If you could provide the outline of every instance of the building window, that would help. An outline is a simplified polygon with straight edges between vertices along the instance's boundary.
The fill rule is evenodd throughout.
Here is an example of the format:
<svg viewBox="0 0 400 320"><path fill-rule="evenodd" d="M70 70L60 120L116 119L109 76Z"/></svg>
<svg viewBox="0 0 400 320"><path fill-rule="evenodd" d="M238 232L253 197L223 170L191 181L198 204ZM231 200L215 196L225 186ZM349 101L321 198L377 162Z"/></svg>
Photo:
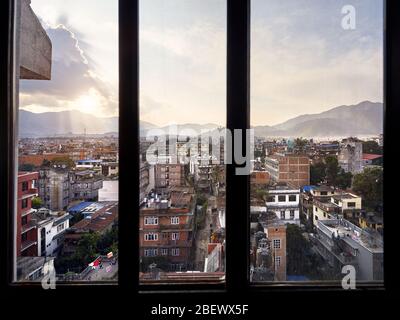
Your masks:
<svg viewBox="0 0 400 320"><path fill-rule="evenodd" d="M284 220L285 218L285 211L281 211L280 214L280 219Z"/></svg>
<svg viewBox="0 0 400 320"><path fill-rule="evenodd" d="M158 239L158 234L156 233L146 233L144 236L144 240L147 241L157 241Z"/></svg>
<svg viewBox="0 0 400 320"><path fill-rule="evenodd" d="M290 219L292 219L293 220L295 216L295 210L290 210Z"/></svg>
<svg viewBox="0 0 400 320"><path fill-rule="evenodd" d="M179 240L179 236L180 236L179 232L173 232L171 235L171 239L174 240Z"/></svg>
<svg viewBox="0 0 400 320"><path fill-rule="evenodd" d="M59 232L63 230L64 230L64 223L61 223L61 224L57 226L57 232Z"/></svg>
<svg viewBox="0 0 400 320"><path fill-rule="evenodd" d="M278 198L278 202L286 202L286 196L284 195L279 195Z"/></svg>
<svg viewBox="0 0 400 320"><path fill-rule="evenodd" d="M269 196L268 195L267 202L275 202L275 197L273 196Z"/></svg>
<svg viewBox="0 0 400 320"><path fill-rule="evenodd" d="M24 209L28 207L28 199L22 199L21 204L21 208Z"/></svg>
<svg viewBox="0 0 400 320"><path fill-rule="evenodd" d="M168 254L168 249L166 248L162 248L161 251L161 255L163 256L167 256Z"/></svg>
<svg viewBox="0 0 400 320"><path fill-rule="evenodd" d="M27 224L27 216L25 216L21 218L21 225L23 226Z"/></svg>
<svg viewBox="0 0 400 320"><path fill-rule="evenodd" d="M276 249L281 249L281 240L279 239L274 239L273 242L273 248Z"/></svg>
<svg viewBox="0 0 400 320"><path fill-rule="evenodd" d="M153 248L151 249L144 249L144 256L149 257L153 257L158 255L158 250Z"/></svg>
<svg viewBox="0 0 400 320"><path fill-rule="evenodd" d="M275 259L275 265L276 267L280 267L281 263L281 256L276 256Z"/></svg>
<svg viewBox="0 0 400 320"><path fill-rule="evenodd" d="M147 225L158 225L158 217L145 217L144 220L144 224Z"/></svg>
<svg viewBox="0 0 400 320"><path fill-rule="evenodd" d="M352 208L356 207L356 203L354 202L348 202L347 206Z"/></svg>
<svg viewBox="0 0 400 320"><path fill-rule="evenodd" d="M178 248L172 248L171 251L171 255L174 256L179 256L180 254L180 249Z"/></svg>
<svg viewBox="0 0 400 320"><path fill-rule="evenodd" d="M292 202L296 202L296 197L297 199L296 195L289 195L289 201Z"/></svg>
<svg viewBox="0 0 400 320"><path fill-rule="evenodd" d="M179 217L171 217L170 222L172 225L176 225L179 224Z"/></svg>
<svg viewBox="0 0 400 320"><path fill-rule="evenodd" d="M28 185L28 181L24 181L23 183L22 181L22 192L23 192L27 191L29 186Z"/></svg>

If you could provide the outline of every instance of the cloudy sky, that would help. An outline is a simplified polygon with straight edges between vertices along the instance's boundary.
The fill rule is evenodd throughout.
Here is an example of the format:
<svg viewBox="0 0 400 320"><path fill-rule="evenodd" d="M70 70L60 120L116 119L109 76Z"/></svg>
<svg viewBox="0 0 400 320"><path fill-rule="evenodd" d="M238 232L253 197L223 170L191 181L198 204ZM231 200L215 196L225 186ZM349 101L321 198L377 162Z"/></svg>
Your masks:
<svg viewBox="0 0 400 320"><path fill-rule="evenodd" d="M383 62L382 55L382 1L376 0L252 0L251 91L252 125L272 125L301 114L321 112L337 105L354 104L365 100L382 101ZM146 0L140 2L140 71L141 119L159 125L170 123L225 123L226 84L226 0ZM32 0L32 8L41 20L53 44L52 81L21 81L20 105L23 109L36 112L69 110L74 109L104 117L118 115L118 43L117 0L111 0ZM345 30L341 27L342 7L348 3L356 8L356 30Z"/></svg>

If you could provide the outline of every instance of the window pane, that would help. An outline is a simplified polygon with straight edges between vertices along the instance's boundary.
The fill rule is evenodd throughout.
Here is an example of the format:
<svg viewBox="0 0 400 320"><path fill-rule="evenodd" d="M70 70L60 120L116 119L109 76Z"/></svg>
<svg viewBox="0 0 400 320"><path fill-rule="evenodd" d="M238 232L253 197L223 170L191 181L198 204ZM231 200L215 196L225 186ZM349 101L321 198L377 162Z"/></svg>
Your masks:
<svg viewBox="0 0 400 320"><path fill-rule="evenodd" d="M383 108L383 0L352 1L347 5L340 1L304 0L252 0L251 35L251 124L255 131L255 162L251 182L251 259L250 272L252 281L311 281L340 280L345 276L341 269L346 266L355 271L355 281L383 281L383 214L382 210Z"/></svg>
<svg viewBox="0 0 400 320"><path fill-rule="evenodd" d="M117 280L118 266L118 189L118 64L117 1L71 1L21 0L16 28L19 39L19 142L18 146L17 207L15 226L15 254L16 258L15 281L39 281L45 278L51 280L77 280L82 281Z"/></svg>
<svg viewBox="0 0 400 320"><path fill-rule="evenodd" d="M225 267L225 180L223 128L226 122L226 0L181 0L140 1L140 146L141 150L140 183L140 283L150 283L155 281L170 282L201 281L221 281Z"/></svg>

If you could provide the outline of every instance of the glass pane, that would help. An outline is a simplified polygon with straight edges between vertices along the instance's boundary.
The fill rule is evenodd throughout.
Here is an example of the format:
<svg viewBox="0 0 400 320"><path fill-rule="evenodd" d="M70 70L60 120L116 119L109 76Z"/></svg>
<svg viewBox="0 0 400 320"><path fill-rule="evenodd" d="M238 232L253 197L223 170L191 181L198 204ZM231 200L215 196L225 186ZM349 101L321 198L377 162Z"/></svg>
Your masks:
<svg viewBox="0 0 400 320"><path fill-rule="evenodd" d="M383 1L370 0L349 2L313 0L252 0L251 39L251 122L255 132L255 163L251 178L251 278L253 282L268 281L340 281L346 276L355 282L383 280L383 213L382 209L383 105Z"/></svg>
<svg viewBox="0 0 400 320"><path fill-rule="evenodd" d="M18 2L20 6L19 18L16 26L19 39L19 100L18 193L15 221L15 254L16 258L15 281L47 281L47 285L54 285L54 280L71 281L86 281L117 280L118 268L118 99L118 38L117 1L69 1L23 0Z"/></svg>
<svg viewBox="0 0 400 320"><path fill-rule="evenodd" d="M226 118L226 66L226 1L182 0L140 1L140 145L141 149L140 188L140 283L160 282L222 281L224 275L225 219L224 129Z"/></svg>

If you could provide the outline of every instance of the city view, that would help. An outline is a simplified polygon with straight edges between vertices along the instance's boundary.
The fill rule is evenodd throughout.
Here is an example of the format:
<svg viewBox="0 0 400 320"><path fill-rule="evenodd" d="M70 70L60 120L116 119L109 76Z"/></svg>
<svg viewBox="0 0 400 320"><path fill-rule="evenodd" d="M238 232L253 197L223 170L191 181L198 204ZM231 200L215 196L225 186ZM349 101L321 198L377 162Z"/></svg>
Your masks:
<svg viewBox="0 0 400 320"><path fill-rule="evenodd" d="M383 281L383 144L383 5L381 1L353 1L358 13L357 28L345 31L341 25L341 6L335 1L294 1L252 1L251 46L251 126L254 138L250 163L250 222L249 273L251 282L289 282L338 281L343 278L342 267L353 266L357 281ZM24 57L30 53L21 52L18 158L18 196L15 223L16 281L40 281L54 270L57 281L118 281L118 182L119 174L117 1L89 1L84 5L89 9L84 24L73 17L74 4L68 8L62 1L24 0L21 4L22 19L44 34L46 68L36 71ZM225 282L225 255L235 248L226 248L226 166L233 162L227 157L232 147L226 137L226 1L171 1L141 1L140 12L140 178L138 202L140 261L138 280L143 284L201 281ZM108 18L101 27L102 38L92 30L90 24L107 14ZM300 6L297 2L307 2L310 6Z"/></svg>

